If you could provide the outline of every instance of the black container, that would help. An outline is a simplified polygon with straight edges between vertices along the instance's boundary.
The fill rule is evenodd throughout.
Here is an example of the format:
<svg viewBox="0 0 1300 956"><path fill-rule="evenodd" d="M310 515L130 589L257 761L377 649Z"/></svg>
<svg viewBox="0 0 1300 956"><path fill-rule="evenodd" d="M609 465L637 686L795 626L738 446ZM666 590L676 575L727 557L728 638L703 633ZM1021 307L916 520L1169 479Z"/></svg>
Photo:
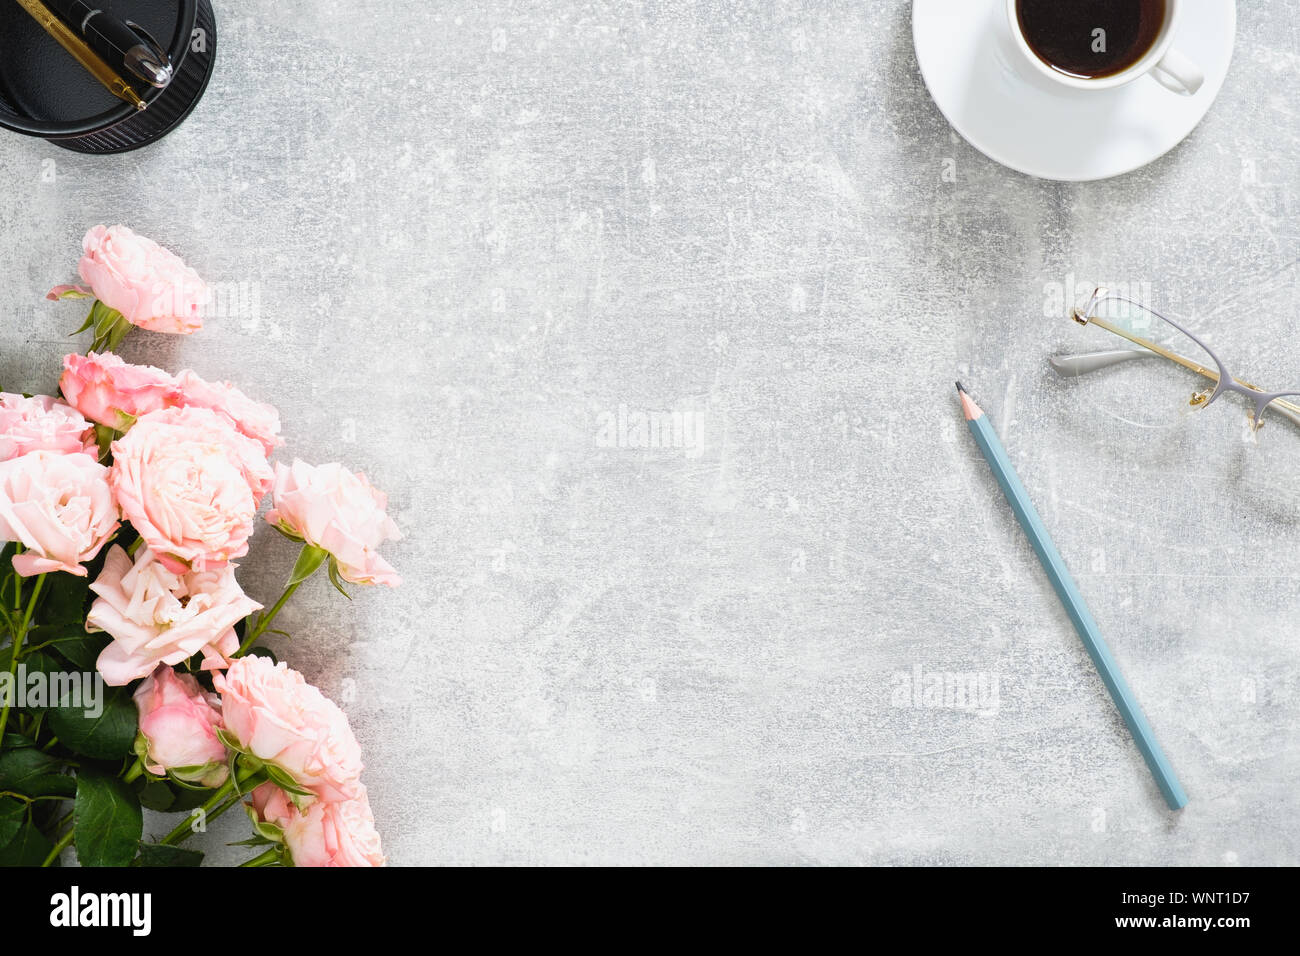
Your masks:
<svg viewBox="0 0 1300 956"><path fill-rule="evenodd" d="M212 71L216 48L215 20L209 0L114 0L105 7L121 18L137 22L166 47L174 65L174 77L162 91L137 82L132 84L149 105L143 112L110 94L89 74L13 0L0 0L0 127L47 139L59 146L82 153L115 153L135 149L161 138L184 120L202 95Z"/></svg>

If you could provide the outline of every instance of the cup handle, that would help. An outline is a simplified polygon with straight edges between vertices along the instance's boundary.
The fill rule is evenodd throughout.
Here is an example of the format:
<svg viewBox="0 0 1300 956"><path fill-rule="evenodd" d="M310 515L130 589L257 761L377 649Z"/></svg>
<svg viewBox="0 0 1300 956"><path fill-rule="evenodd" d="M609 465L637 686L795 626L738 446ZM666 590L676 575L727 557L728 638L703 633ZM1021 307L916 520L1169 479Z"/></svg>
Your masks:
<svg viewBox="0 0 1300 956"><path fill-rule="evenodd" d="M1204 81L1204 73L1191 59L1171 47L1151 70L1151 75L1166 88L1176 93L1187 96L1195 94Z"/></svg>

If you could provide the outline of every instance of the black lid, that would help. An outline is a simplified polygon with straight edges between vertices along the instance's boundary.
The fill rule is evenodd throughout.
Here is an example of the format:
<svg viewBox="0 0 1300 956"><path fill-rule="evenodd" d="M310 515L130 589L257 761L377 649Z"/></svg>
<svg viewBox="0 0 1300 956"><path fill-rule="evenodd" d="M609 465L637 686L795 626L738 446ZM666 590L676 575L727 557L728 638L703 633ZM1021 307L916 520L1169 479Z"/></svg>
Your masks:
<svg viewBox="0 0 1300 956"><path fill-rule="evenodd" d="M0 2L0 127L52 140L67 148L88 153L116 152L137 148L162 136L186 117L204 91L213 65L216 41L215 24L209 0L114 0L104 6L120 18L134 21L166 45L175 69L171 84L161 90L134 83L149 107L142 112L109 93L90 75L14 1Z"/></svg>

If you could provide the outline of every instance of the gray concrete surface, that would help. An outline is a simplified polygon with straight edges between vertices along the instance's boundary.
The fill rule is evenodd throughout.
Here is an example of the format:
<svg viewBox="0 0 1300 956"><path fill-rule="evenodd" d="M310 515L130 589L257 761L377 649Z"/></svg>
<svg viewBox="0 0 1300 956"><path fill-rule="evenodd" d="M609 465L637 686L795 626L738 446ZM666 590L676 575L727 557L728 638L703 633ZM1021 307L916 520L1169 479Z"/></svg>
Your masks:
<svg viewBox="0 0 1300 956"><path fill-rule="evenodd" d="M408 583L346 602L315 580L288 609L278 650L347 708L367 753L367 783L392 864L815 863L1283 864L1300 857L1297 720L1300 713L1299 440L1275 423L1255 447L1241 440L1241 409L1227 404L1186 420L1152 402L1124 405L1115 380L1060 382L1045 365L1048 353L1098 342L1053 309L1066 281L1137 282L1160 305L1202 319L1247 377L1300 386L1296 318L1300 31L1283 0L1242 4L1235 63L1218 102L1187 142L1150 167L1113 181L1071 186L1031 180L988 161L954 135L927 95L911 52L910 5L900 0L722 3L219 0L219 67L206 98L179 132L142 153L87 159L20 136L0 136L0 382L47 390L80 310L41 301L47 287L71 278L83 230L122 221L180 251L210 281L243 290L196 338L132 337L127 357L235 380L282 411L290 456L349 462L387 490L406 538L388 551ZM1169 814L958 417L951 385L960 374L990 412L1192 798L1182 814ZM264 530L241 575L255 597L273 599L293 557L290 545ZM919 674L974 674L983 710L928 706L909 688ZM229 818L204 837L213 861L240 860L244 823ZM681 429L640 448L639 415L676 412ZM261 84L249 78L268 59L286 68Z"/></svg>

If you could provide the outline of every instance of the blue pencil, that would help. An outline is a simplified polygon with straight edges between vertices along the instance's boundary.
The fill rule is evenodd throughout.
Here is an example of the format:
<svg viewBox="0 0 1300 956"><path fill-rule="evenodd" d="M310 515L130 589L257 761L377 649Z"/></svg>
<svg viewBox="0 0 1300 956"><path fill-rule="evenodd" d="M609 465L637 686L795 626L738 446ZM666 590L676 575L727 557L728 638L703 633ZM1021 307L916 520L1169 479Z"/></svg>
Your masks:
<svg viewBox="0 0 1300 956"><path fill-rule="evenodd" d="M1087 650L1170 808L1178 811L1188 802L1188 798L1102 636L1082 597L987 417L958 381L957 386L967 423Z"/></svg>

